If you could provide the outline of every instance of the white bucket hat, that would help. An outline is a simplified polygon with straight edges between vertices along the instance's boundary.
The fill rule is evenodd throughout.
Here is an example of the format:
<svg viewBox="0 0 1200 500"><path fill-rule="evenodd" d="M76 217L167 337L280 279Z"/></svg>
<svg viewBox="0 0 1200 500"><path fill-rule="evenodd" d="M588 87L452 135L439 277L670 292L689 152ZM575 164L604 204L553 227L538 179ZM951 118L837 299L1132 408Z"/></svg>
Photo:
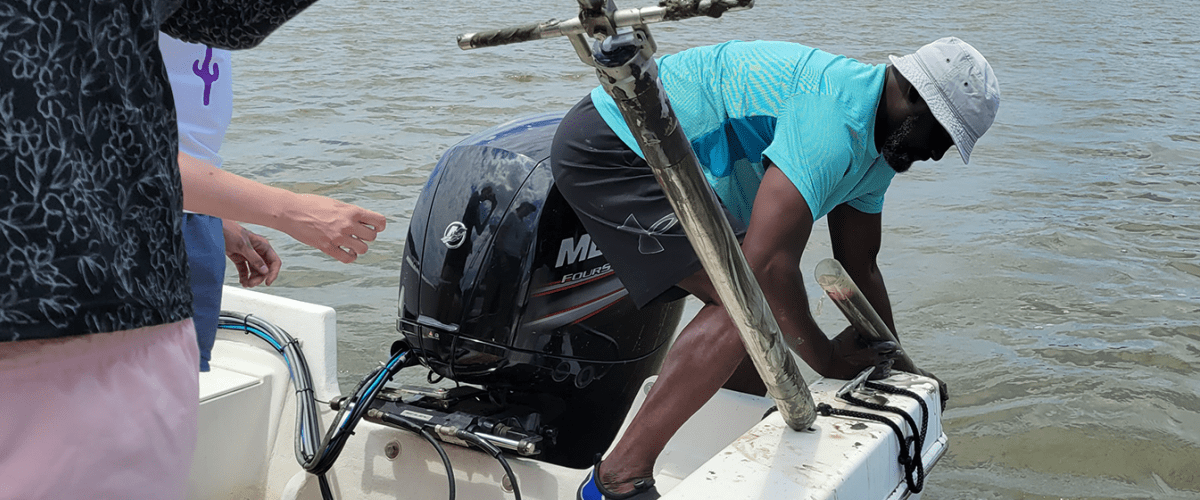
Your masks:
<svg viewBox="0 0 1200 500"><path fill-rule="evenodd" d="M890 60L899 72L913 84L939 122L951 136L964 162L967 163L975 143L992 125L999 106L1000 94L998 83L990 65L980 53L970 45L955 37L945 37L922 47L916 53L900 57L890 56Z"/></svg>

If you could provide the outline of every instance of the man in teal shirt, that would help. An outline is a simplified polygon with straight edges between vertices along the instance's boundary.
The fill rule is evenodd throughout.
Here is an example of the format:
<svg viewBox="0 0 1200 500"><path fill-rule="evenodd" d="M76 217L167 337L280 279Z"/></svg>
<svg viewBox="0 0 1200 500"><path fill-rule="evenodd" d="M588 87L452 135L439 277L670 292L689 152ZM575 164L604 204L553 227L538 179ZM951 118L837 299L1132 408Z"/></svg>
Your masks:
<svg viewBox="0 0 1200 500"><path fill-rule="evenodd" d="M892 57L890 65L870 65L793 43L775 42L731 42L688 50L659 59L659 76L687 137L734 230L742 239L742 249L775 315L785 342L821 376L848 379L870 365L889 366L898 346L893 343L867 343L850 327L831 340L818 328L809 311L799 263L815 220L827 215L833 252L892 331L896 332L886 289L876 263L881 237L881 214L885 192L894 176L917 161L938 160L954 145L965 163L976 141L992 125L999 103L999 88L990 66L976 49L956 38L942 38L905 57ZM653 463L674 432L722 386L759 395L766 393L722 304L613 101L598 88L566 114L554 140L550 158L557 185L638 306L693 294L705 305L679 335L648 398L606 460L597 464L578 492L581 499L654 498Z"/></svg>
<svg viewBox="0 0 1200 500"><path fill-rule="evenodd" d="M662 57L659 61L661 80L696 155L721 200L742 224L748 223L755 194L764 172L764 156L781 169L808 201L815 220L845 201L865 212L877 213L882 209L883 194L895 172L880 159L874 140L876 108L885 78L885 65L865 65L852 59L785 42L727 42ZM624 143L640 155L640 150L611 97L599 86L590 95L600 115ZM847 168L824 168L836 165Z"/></svg>

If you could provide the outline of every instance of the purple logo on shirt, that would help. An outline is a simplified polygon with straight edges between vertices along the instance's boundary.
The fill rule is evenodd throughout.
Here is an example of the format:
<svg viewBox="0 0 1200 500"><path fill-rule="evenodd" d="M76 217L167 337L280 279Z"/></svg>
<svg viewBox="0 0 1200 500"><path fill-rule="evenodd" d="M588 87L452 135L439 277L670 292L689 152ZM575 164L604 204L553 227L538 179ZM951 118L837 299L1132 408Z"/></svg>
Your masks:
<svg viewBox="0 0 1200 500"><path fill-rule="evenodd" d="M212 48L207 46L205 57L201 66L201 60L196 60L193 65L193 72L205 82L205 87L203 97L203 105L209 106L211 86L219 77L219 66L213 62L211 65L211 71L207 70L212 60Z"/></svg>

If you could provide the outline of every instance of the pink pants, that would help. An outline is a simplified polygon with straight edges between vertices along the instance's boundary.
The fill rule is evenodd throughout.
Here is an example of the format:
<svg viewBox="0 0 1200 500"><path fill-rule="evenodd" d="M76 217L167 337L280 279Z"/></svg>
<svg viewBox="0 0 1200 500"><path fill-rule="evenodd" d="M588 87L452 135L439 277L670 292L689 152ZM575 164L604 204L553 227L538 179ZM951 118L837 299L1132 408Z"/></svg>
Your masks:
<svg viewBox="0 0 1200 500"><path fill-rule="evenodd" d="M198 379L195 362L199 353L191 318L177 323L124 331L42 340L0 342L0 500L75 499L183 499L197 436Z"/></svg>

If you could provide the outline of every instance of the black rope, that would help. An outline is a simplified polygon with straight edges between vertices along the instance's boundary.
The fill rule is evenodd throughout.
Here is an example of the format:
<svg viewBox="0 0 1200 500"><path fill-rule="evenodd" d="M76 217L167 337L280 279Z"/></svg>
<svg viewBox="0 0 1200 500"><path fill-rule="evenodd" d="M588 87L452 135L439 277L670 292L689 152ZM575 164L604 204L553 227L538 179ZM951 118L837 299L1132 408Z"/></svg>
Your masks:
<svg viewBox="0 0 1200 500"><path fill-rule="evenodd" d="M921 430L919 434L916 434L917 427L908 413L897 410L906 420L914 431L914 438L916 438L916 452L918 455L923 448L927 433L929 413L928 408L923 398L911 391L893 386L876 382L868 381L865 385L870 388L891 394L906 396L916 400L921 410L922 415Z"/></svg>
<svg viewBox="0 0 1200 500"><path fill-rule="evenodd" d="M905 480L911 493L918 493L922 491L925 479L925 470L921 454L925 441L928 423L928 408L923 399L917 394L907 390L880 383L867 381L865 385L870 388L891 394L907 396L916 400L922 411L922 422L919 428L913 418L904 410L894 407L864 401L849 394L840 395L841 398L854 405L877 411L893 413L901 416L911 430L911 436L906 438L899 426L890 419L877 414L835 408L825 403L818 404L817 411L824 416L835 415L875 421L884 423L895 432L900 446L898 462L903 465L905 472Z"/></svg>

